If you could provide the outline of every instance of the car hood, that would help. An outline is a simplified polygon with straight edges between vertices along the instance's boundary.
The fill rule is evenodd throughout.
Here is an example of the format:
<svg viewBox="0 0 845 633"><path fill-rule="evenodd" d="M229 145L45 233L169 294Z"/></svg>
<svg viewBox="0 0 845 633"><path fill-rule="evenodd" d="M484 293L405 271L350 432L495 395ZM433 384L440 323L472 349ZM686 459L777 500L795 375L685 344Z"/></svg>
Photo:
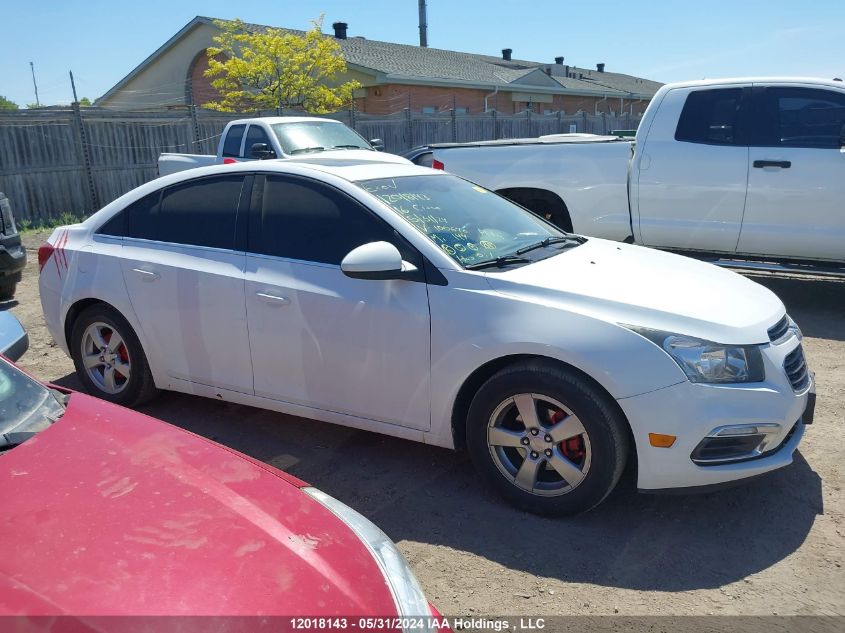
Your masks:
<svg viewBox="0 0 845 633"><path fill-rule="evenodd" d="M321 615L396 614L393 598L379 567L359 538L330 511L299 489L306 484L219 445L152 418L79 394L72 394L64 417L30 440L0 456L0 502L3 508L0 531L6 549L0 560L0 615L18 614L35 615Z"/></svg>
<svg viewBox="0 0 845 633"><path fill-rule="evenodd" d="M767 330L783 316L785 309L779 298L766 288L740 275L705 262L648 248L592 238L582 245L564 250L558 255L527 265L502 272L491 272L486 275L492 288L501 293L543 303L548 303L613 322L653 328L728 344L751 344L768 342Z"/></svg>

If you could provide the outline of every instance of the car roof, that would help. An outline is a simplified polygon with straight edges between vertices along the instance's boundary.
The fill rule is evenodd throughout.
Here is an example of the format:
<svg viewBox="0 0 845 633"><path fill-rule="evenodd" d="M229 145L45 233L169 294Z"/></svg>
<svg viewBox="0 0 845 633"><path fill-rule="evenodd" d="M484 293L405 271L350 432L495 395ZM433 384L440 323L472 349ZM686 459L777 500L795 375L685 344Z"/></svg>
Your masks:
<svg viewBox="0 0 845 633"><path fill-rule="evenodd" d="M687 81L667 84L663 88L670 89L690 87L702 87L720 85L743 84L755 83L760 84L808 84L821 85L841 89L845 89L845 84L840 80L836 80L828 78L787 76L772 76L768 77L762 76L750 77L719 78Z"/></svg>
<svg viewBox="0 0 845 633"><path fill-rule="evenodd" d="M277 116L273 117L254 117L234 120L230 122L232 125L239 124L245 124L259 122L263 122L272 125L282 123L320 122L342 123L334 119L314 117L288 116Z"/></svg>
<svg viewBox="0 0 845 633"><path fill-rule="evenodd" d="M412 176L432 176L443 175L444 172L411 164L381 162L377 160L370 161L314 156L308 157L261 161L253 161L224 165L217 165L187 170L173 175L182 177L165 184L172 184L204 176L221 175L243 172L253 172L288 174L302 174L306 170L335 176L350 182L356 182L373 179Z"/></svg>

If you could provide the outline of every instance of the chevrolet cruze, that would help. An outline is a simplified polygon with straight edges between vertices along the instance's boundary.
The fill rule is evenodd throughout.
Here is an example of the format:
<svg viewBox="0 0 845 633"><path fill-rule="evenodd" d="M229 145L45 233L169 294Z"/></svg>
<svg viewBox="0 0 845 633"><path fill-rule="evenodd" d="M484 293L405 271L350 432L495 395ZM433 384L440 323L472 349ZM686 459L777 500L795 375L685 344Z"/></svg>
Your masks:
<svg viewBox="0 0 845 633"><path fill-rule="evenodd" d="M698 489L758 475L789 464L814 409L814 385L801 348L801 334L774 293L741 276L691 259L630 245L565 233L508 200L458 177L417 166L311 158L200 168L151 181L119 198L82 223L57 229L39 252L41 298L46 322L57 343L70 355L88 392L121 405L136 405L167 389L255 406L451 448L466 448L482 476L514 505L533 512L557 515L585 511L603 500L633 461L639 490Z"/></svg>

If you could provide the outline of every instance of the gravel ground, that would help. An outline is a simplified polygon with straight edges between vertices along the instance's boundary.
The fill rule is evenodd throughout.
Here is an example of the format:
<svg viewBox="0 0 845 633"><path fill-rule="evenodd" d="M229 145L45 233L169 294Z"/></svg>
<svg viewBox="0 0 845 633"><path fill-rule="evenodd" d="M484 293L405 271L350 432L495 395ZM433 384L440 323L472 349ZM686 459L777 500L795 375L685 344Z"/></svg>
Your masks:
<svg viewBox="0 0 845 633"><path fill-rule="evenodd" d="M142 408L144 412L216 440L286 470L347 503L380 525L399 544L430 599L445 613L468 616L515 616L607 614L634 615L706 615L710 614L779 615L844 615L845 608L843 464L845 460L845 282L754 276L780 296L805 333L805 352L817 378L817 414L790 466L741 487L707 495L657 496L636 494L632 482L623 482L603 505L585 516L564 520L543 519L511 509L480 485L465 454L256 409L169 392ZM36 248L49 233L28 233L23 239L29 251L29 263L15 300L0 307L13 310L29 332L31 347L20 363L42 379L78 388L71 361L54 345L43 323L37 284Z"/></svg>

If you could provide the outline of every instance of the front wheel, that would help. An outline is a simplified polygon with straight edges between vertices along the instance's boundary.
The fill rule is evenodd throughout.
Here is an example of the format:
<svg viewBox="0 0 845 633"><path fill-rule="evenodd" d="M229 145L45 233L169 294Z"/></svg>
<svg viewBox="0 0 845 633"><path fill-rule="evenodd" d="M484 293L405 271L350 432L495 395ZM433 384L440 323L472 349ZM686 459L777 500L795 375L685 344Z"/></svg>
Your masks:
<svg viewBox="0 0 845 633"><path fill-rule="evenodd" d="M124 317L111 307L103 304L96 304L84 309L72 325L70 346L76 372L88 393L105 400L125 406L136 406L153 397L157 393L145 354L135 333Z"/></svg>
<svg viewBox="0 0 845 633"><path fill-rule="evenodd" d="M489 379L479 390L471 404L467 424L467 445L475 466L493 487L512 504L524 510L541 515L560 516L584 512L599 504L611 491L619 480L626 462L628 443L624 420L603 391L576 372L546 361L532 361L505 368Z"/></svg>
<svg viewBox="0 0 845 633"><path fill-rule="evenodd" d="M14 297L16 290L17 282L0 282L0 301L5 301L10 300Z"/></svg>

